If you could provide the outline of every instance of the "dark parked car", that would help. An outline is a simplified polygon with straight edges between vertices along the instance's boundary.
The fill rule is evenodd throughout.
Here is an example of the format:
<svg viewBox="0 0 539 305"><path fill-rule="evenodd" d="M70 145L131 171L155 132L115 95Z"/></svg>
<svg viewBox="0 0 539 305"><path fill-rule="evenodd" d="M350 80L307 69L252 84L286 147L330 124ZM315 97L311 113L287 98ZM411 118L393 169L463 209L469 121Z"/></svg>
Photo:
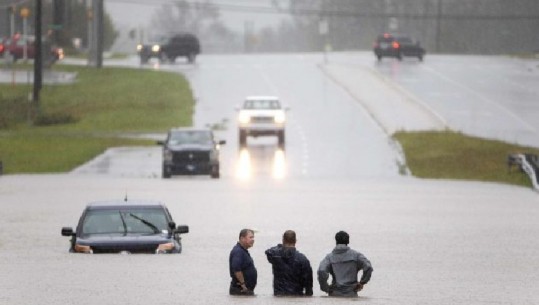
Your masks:
<svg viewBox="0 0 539 305"><path fill-rule="evenodd" d="M174 128L169 131L165 141L158 141L158 144L163 145L163 157L162 178L169 178L173 175L209 175L213 178L220 178L220 169L219 154L220 146L227 142L223 140L219 141L215 140L212 130L208 129L182 128Z"/></svg>
<svg viewBox="0 0 539 305"><path fill-rule="evenodd" d="M150 58L157 58L162 62L168 61L173 62L175 61L177 57L186 57L189 63L194 63L197 55L201 52L200 44L198 39L195 35L187 33L180 34L177 34L171 37L164 37L154 43L144 44L140 44L136 47L140 58L140 62L143 64L148 62Z"/></svg>
<svg viewBox="0 0 539 305"><path fill-rule="evenodd" d="M393 35L386 33L378 36L374 44L373 50L378 60L380 60L384 57L393 57L402 60L404 56L415 57L422 61L426 53L425 49L421 46L419 42L415 41L408 36L402 35Z"/></svg>
<svg viewBox="0 0 539 305"><path fill-rule="evenodd" d="M188 233L189 229L186 225L177 226L165 205L159 202L149 201L141 201L119 200L115 201L96 202L88 204L83 212L75 231L70 227L62 227L62 235L71 237L70 252L79 253L152 253L158 254L165 253L181 253L182 249L180 234Z"/></svg>

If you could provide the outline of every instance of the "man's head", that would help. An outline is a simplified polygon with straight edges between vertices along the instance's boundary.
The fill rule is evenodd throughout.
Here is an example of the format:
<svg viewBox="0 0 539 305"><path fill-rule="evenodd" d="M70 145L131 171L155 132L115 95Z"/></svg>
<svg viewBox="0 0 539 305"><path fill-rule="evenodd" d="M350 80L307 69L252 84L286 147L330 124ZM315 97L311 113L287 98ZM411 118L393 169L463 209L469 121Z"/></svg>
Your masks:
<svg viewBox="0 0 539 305"><path fill-rule="evenodd" d="M348 245L349 243L349 234L344 231L338 231L335 236L336 244L339 245L339 244Z"/></svg>
<svg viewBox="0 0 539 305"><path fill-rule="evenodd" d="M296 235L295 231L291 230L286 230L283 235L282 242L284 246L295 246L296 242Z"/></svg>
<svg viewBox="0 0 539 305"><path fill-rule="evenodd" d="M242 247L246 249L247 249L253 246L254 244L254 231L250 229L243 229L240 231L239 238L239 242Z"/></svg>

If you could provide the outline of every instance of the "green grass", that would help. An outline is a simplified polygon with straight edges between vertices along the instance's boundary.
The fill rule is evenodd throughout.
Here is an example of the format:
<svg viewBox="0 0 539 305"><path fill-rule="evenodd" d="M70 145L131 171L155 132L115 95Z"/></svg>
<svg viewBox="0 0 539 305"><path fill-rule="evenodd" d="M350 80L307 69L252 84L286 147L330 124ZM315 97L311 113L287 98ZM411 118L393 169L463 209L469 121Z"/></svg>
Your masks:
<svg viewBox="0 0 539 305"><path fill-rule="evenodd" d="M41 101L39 110L32 109L27 101L27 96L33 89L27 85L0 84L0 158L3 162L4 173L25 173L62 172L70 170L100 154L108 147L132 145L149 145L154 142L124 138L126 133L164 132L174 126L188 126L192 125L193 100L192 93L186 80L178 74L147 70L116 68L107 68L97 69L84 67L57 66L53 69L77 73L77 83L66 85L44 86L41 92ZM36 112L43 116L64 118L66 116L73 119L75 123L44 126L34 126L31 119Z"/></svg>
<svg viewBox="0 0 539 305"><path fill-rule="evenodd" d="M470 180L496 182L527 186L532 186L527 175L516 170L508 172L507 159L508 155L514 153L528 153L539 154L539 149L520 146L492 140L487 140L447 131L448 132L398 132L393 136L402 145L408 166L414 176L424 178Z"/></svg>

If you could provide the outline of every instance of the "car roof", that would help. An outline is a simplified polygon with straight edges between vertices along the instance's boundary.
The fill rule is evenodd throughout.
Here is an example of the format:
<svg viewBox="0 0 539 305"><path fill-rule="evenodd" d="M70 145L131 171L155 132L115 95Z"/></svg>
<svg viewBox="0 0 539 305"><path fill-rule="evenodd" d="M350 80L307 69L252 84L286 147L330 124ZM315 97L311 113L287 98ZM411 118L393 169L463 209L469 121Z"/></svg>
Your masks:
<svg viewBox="0 0 539 305"><path fill-rule="evenodd" d="M384 34L379 34L377 37L377 39L397 39L408 38L412 38L412 36L407 34L401 33L382 33Z"/></svg>
<svg viewBox="0 0 539 305"><path fill-rule="evenodd" d="M180 131L178 132L185 131L194 131L207 132L211 132L212 130L208 128L204 128L188 127L175 127L177 128L172 128L171 127L170 132Z"/></svg>
<svg viewBox="0 0 539 305"><path fill-rule="evenodd" d="M248 96L244 99L249 100L278 100L280 99L276 96Z"/></svg>
<svg viewBox="0 0 539 305"><path fill-rule="evenodd" d="M165 206L162 202L149 200L108 200L106 201L99 201L91 202L87 204L87 209L95 210L96 209L106 209L129 208L165 208Z"/></svg>

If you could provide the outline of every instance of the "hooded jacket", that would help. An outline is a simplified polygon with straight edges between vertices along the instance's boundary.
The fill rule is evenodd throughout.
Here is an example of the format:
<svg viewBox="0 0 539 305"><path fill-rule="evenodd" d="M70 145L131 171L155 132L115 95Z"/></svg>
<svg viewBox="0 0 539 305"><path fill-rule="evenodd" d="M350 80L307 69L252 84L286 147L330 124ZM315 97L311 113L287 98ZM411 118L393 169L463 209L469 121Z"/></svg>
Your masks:
<svg viewBox="0 0 539 305"><path fill-rule="evenodd" d="M362 276L359 283L366 284L370 279L373 269L369 260L362 254L350 248L346 245L338 244L331 253L324 258L320 264L318 271L318 280L322 291L326 292L331 296L341 296L350 297L357 296L356 288L358 281L358 272L362 270ZM330 274L332 275L332 282L329 286L327 282Z"/></svg>
<svg viewBox="0 0 539 305"><path fill-rule="evenodd" d="M305 295L310 296L314 293L312 292L313 280L312 269L308 259L294 247L285 247L279 243L278 245L267 250L265 252L269 263L271 263L274 277L273 280L274 295Z"/></svg>

